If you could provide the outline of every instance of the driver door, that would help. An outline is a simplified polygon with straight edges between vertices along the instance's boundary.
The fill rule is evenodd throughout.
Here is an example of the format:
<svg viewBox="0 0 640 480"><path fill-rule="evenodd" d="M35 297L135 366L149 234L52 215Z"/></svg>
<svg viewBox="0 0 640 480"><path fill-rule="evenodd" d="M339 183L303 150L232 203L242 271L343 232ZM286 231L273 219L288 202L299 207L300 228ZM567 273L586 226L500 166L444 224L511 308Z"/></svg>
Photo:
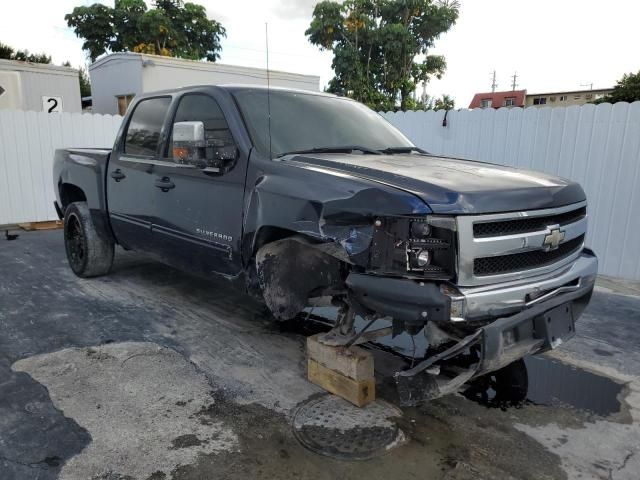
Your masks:
<svg viewBox="0 0 640 480"><path fill-rule="evenodd" d="M247 159L240 155L220 105L212 96L204 93L186 93L178 100L163 157L154 168L154 205L156 210L151 228L154 247L167 260L186 270L206 275L216 274L235 275L241 271L240 249L243 220L243 199ZM199 160L185 156L180 141L179 126L204 126L204 143L200 150ZM174 143L174 128L178 134ZM224 165L216 169L210 165ZM229 151L234 151L232 159Z"/></svg>
<svg viewBox="0 0 640 480"><path fill-rule="evenodd" d="M109 161L106 182L106 188L111 225L119 243L128 248L152 253L151 232L151 220L155 212L154 197L156 189L153 182L153 171L160 155L163 135L163 127L171 102L171 97L162 96L146 98L136 103L130 116L120 143L116 145Z"/></svg>

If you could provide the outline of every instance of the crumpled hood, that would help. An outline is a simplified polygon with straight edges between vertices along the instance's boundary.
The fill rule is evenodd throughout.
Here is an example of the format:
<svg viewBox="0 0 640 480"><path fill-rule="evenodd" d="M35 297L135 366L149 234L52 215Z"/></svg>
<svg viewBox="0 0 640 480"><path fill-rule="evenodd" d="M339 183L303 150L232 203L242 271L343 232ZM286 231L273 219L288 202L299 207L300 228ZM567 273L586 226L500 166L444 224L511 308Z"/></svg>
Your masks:
<svg viewBox="0 0 640 480"><path fill-rule="evenodd" d="M281 161L303 168L326 169L328 173L337 171L358 178L362 178L404 190L418 196L429 206L434 213L471 214L543 209L567 205L585 200L585 194L579 184L551 175L487 163L443 157L412 154L378 155L332 154L300 154L283 157Z"/></svg>

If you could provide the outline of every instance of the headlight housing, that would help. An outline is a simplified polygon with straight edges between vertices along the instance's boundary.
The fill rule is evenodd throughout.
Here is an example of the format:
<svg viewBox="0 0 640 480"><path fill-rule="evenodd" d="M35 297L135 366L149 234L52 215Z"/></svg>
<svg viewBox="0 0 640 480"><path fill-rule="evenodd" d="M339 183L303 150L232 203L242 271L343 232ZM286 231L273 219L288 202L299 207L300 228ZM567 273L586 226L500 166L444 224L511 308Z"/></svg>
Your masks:
<svg viewBox="0 0 640 480"><path fill-rule="evenodd" d="M370 259L370 268L378 273L392 275L412 276L418 278L430 278L448 280L454 279L455 273L456 244L455 239L455 221L453 217L425 216L421 217L383 217L375 219L372 245Z"/></svg>

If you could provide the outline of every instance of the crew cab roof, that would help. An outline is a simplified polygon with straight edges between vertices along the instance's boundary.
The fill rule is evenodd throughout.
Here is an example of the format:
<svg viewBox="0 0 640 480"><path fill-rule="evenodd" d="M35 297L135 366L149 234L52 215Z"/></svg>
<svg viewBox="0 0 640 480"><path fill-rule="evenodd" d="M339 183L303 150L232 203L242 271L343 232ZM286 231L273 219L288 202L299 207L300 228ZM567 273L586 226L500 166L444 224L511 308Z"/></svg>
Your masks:
<svg viewBox="0 0 640 480"><path fill-rule="evenodd" d="M162 95L188 92L193 91L201 91L204 89L221 89L232 93L244 91L268 91L287 92L320 96L338 98L338 96L333 94L323 92L274 86L269 87L265 85L235 84L222 84L218 85L204 84L200 84L150 92L139 95L138 98L144 98Z"/></svg>

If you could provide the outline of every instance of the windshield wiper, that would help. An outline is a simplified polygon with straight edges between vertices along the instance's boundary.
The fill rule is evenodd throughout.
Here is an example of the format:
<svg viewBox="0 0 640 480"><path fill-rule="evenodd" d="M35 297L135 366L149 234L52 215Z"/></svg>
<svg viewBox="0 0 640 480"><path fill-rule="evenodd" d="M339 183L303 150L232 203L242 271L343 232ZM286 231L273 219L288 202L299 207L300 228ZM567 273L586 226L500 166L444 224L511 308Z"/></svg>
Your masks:
<svg viewBox="0 0 640 480"><path fill-rule="evenodd" d="M365 154L382 155L381 151L366 147L355 145L350 145L346 146L322 147L316 147L309 149L300 150L285 152L277 155L276 158L279 158L288 155L296 154L319 153L351 153L354 151L359 151Z"/></svg>
<svg viewBox="0 0 640 480"><path fill-rule="evenodd" d="M422 154L428 154L428 152L418 147L414 146L409 146L405 147L391 147L383 149L377 150L384 154L396 154L416 152Z"/></svg>

